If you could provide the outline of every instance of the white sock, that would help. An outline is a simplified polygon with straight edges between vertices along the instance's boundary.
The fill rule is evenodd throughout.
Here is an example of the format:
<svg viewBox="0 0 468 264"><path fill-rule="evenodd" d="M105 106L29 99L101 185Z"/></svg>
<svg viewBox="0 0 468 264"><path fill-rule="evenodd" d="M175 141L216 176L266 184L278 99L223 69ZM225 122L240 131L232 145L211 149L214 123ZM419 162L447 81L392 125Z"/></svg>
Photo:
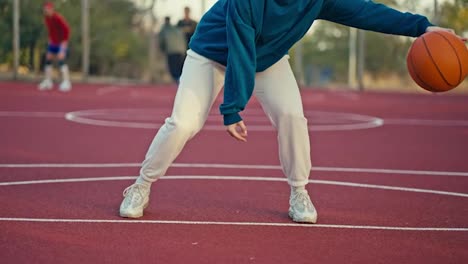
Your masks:
<svg viewBox="0 0 468 264"><path fill-rule="evenodd" d="M141 176L137 178L136 183L139 184L149 187L151 187L152 182L150 182L146 180L142 177Z"/></svg>
<svg viewBox="0 0 468 264"><path fill-rule="evenodd" d="M69 81L69 69L67 65L65 64L63 65L62 65L60 69L62 74L63 81Z"/></svg>
<svg viewBox="0 0 468 264"><path fill-rule="evenodd" d="M53 69L52 65L46 65L44 69L45 77L46 80L52 80Z"/></svg>
<svg viewBox="0 0 468 264"><path fill-rule="evenodd" d="M299 186L297 187L291 186L291 193L301 192L306 191L305 186Z"/></svg>

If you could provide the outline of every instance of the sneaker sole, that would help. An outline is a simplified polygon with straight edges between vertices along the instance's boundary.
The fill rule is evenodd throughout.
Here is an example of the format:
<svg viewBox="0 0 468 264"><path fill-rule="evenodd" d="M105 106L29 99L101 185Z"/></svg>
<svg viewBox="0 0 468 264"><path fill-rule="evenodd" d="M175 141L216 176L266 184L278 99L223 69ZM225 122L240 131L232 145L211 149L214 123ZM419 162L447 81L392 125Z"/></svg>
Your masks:
<svg viewBox="0 0 468 264"><path fill-rule="evenodd" d="M132 214L122 213L121 211L120 215L121 217L126 218L139 218L143 216L143 213L139 214Z"/></svg>
<svg viewBox="0 0 468 264"><path fill-rule="evenodd" d="M139 214L131 214L127 213L119 212L119 215L124 218L139 218L143 216L143 211ZM147 208L149 204L149 202L148 202L144 205L143 210Z"/></svg>
<svg viewBox="0 0 468 264"><path fill-rule="evenodd" d="M310 217L302 217L304 218L296 217L293 212L289 212L289 216L294 222L298 223L302 223L315 224L317 221L317 215Z"/></svg>

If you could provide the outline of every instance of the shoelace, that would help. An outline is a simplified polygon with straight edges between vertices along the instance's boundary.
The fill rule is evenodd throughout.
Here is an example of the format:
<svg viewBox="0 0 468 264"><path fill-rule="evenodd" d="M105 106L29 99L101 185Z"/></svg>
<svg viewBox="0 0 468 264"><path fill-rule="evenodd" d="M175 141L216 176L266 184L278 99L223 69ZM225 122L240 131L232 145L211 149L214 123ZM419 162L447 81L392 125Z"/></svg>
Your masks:
<svg viewBox="0 0 468 264"><path fill-rule="evenodd" d="M301 192L296 192L293 194L292 201L296 201L301 203L308 208L311 203L309 196L307 191L299 191Z"/></svg>
<svg viewBox="0 0 468 264"><path fill-rule="evenodd" d="M135 183L136 184L133 184L126 188L123 192L123 196L126 197L130 191L134 188L139 190L141 186L140 185Z"/></svg>

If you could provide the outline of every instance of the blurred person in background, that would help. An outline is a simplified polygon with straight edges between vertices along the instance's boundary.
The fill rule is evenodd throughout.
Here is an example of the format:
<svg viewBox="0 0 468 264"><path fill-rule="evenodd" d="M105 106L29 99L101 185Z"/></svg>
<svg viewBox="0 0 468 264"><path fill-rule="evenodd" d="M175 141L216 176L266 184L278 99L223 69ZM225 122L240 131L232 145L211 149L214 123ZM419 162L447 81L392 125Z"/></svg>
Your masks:
<svg viewBox="0 0 468 264"><path fill-rule="evenodd" d="M165 17L165 21L159 34L159 45L162 52L164 52L167 57L167 62L170 73L174 81L178 82L181 74L186 52L187 50L187 46L184 34L180 28L176 26L171 24L170 17Z"/></svg>
<svg viewBox="0 0 468 264"><path fill-rule="evenodd" d="M184 32L187 45L187 47L190 41L190 40L194 33L198 23L190 17L191 10L189 7L185 7L184 10L184 18L178 22L177 26L182 29L183 33Z"/></svg>
<svg viewBox="0 0 468 264"><path fill-rule="evenodd" d="M62 81L58 89L63 92L67 92L71 90L72 86L70 80L69 73L69 69L66 63L66 61L68 50L68 44L70 37L70 28L67 22L62 15L55 11L54 6L52 2L46 2L43 6L44 20L48 33L48 43L45 64L44 70L45 74L45 78L39 85L39 90L49 90L53 89L53 82L52 78L53 72L53 60L57 60L62 76Z"/></svg>

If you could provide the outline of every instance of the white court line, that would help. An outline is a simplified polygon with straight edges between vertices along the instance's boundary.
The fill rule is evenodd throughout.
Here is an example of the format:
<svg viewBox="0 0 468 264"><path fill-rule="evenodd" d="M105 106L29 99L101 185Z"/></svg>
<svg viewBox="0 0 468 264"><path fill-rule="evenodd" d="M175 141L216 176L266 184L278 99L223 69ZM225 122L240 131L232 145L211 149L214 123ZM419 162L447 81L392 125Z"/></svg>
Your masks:
<svg viewBox="0 0 468 264"><path fill-rule="evenodd" d="M451 176L468 177L468 172L440 171L410 170L388 169L364 168L332 167L327 167L313 166L312 171L338 172L357 173L391 174L417 175L434 176ZM63 163L41 163L39 164L0 164L0 168L121 168L140 167L142 163L73 163L69 164ZM241 169L264 170L282 170L281 166L277 165L257 165L235 164L189 163L173 163L171 167L178 168L202 168L225 169Z"/></svg>
<svg viewBox="0 0 468 264"><path fill-rule="evenodd" d="M369 184L365 184L350 182L318 180L309 180L309 183L328 185L351 187L386 190L395 191L410 192L431 194L440 195L462 197L468 198L468 194L464 193L451 192L426 189L413 188L393 186ZM24 185L47 184L66 183L85 182L108 181L133 180L136 179L136 176L114 176L112 177L103 177L81 178L59 179L49 179L25 181L0 182L0 186L13 186ZM160 179L163 180L223 180L246 181L256 181L279 182L286 182L288 179L281 177L265 177L243 176L230 176L186 175L181 176L165 176Z"/></svg>
<svg viewBox="0 0 468 264"><path fill-rule="evenodd" d="M321 224L309 225L293 223L273 223L251 222L237 222L193 221L165 220L117 220L95 219L57 219L35 218L23 218L1 217L0 221L7 222L27 222L50 223L106 223L129 224L164 224L187 225L217 225L234 226L295 227L309 227L324 228L347 229L381 230L404 231L442 231L461 232L468 231L468 228L462 227L453 228L437 227L408 227L386 226L350 225ZM468 197L468 194L421 189L379 185L362 184L349 182L329 181L317 181L311 180L310 183L333 185L354 187L378 189L397 191L435 194L462 197ZM55 179L28 181L6 182L0 183L0 186L5 186L60 183L108 181L125 180L133 180L137 176L116 176L112 177L81 178L71 179ZM286 182L285 178L259 177L237 176L167 176L162 178L162 180L229 180L252 181L265 181Z"/></svg>
<svg viewBox="0 0 468 264"><path fill-rule="evenodd" d="M0 117L28 117L47 118L64 118L66 114L65 112L30 112L12 111L0 111Z"/></svg>
<svg viewBox="0 0 468 264"><path fill-rule="evenodd" d="M468 228L452 228L430 227L402 227L380 226L352 225L317 224L280 223L244 222L227 222L219 221L221 222L209 221L189 221L167 220L129 220L121 219L123 220L101 219L58 219L36 218L11 218L1 217L0 221L5 222L25 222L48 223L86 223L97 224L101 223L118 224L155 224L178 225L208 225L231 226L249 226L272 227L286 227L309 228L349 229L377 230L398 231L416 231L449 232L464 232L468 231Z"/></svg>
<svg viewBox="0 0 468 264"><path fill-rule="evenodd" d="M65 115L65 119L69 121L83 124L96 126L115 127L150 129L157 129L161 127L163 123L161 120L153 120L152 118L143 122L139 120L106 120L105 117L113 117L117 114L121 113L127 117L132 115L139 116L151 113L152 109L93 109L89 110L85 110L70 112ZM315 111L305 111L305 115L315 115L315 118L319 117L326 120L334 120L353 121L353 123L335 124L337 123L327 124L312 124L308 126L310 131L343 131L367 129L379 127L384 124L384 120L374 117L350 113ZM274 131L273 125L258 125L250 124L248 130L255 131ZM225 127L221 125L205 125L202 130L224 131Z"/></svg>
<svg viewBox="0 0 468 264"><path fill-rule="evenodd" d="M385 125L408 125L429 126L468 126L468 121L464 120L439 120L419 119L384 119Z"/></svg>
<svg viewBox="0 0 468 264"><path fill-rule="evenodd" d="M0 111L0 117L53 117L62 118L68 114L72 114L72 116L68 116L68 118L75 119L74 121L81 123L93 125L112 126L119 126L118 124L108 123L99 123L100 120L91 119L91 123L82 120L82 117L93 115L105 114L104 110L108 111L110 110L121 111L125 110L130 111L138 111L138 109L100 109L102 110L86 110L78 111L81 116L76 118L73 114L76 112L68 113L56 112L14 111ZM468 121L464 120L446 120L424 119L407 119L387 118L389 119L373 117L374 119L371 127L364 126L364 128L371 128L375 126L388 125L407 125L430 126L468 126ZM127 88L123 87L111 86L100 88L97 90L98 95L101 95L119 90ZM151 125L138 123L134 123L133 125L121 122L120 126L125 126L139 128L156 128L161 125ZM171 110L155 108L153 109L148 109L149 113L158 113L167 115ZM250 109L246 111L246 115L248 116L252 114L262 114L262 118L264 113L261 109ZM215 113L211 113L209 118L216 118ZM113 117L113 113L108 112L109 117ZM267 128L261 127L258 129L265 129ZM363 129L359 127L356 129ZM100 92L99 89L103 89Z"/></svg>
<svg viewBox="0 0 468 264"><path fill-rule="evenodd" d="M81 164L77 163L70 164L60 163L42 163L40 164L0 164L0 168L114 168L137 167L141 166L141 163L107 163L103 164L91 163L85 163Z"/></svg>

